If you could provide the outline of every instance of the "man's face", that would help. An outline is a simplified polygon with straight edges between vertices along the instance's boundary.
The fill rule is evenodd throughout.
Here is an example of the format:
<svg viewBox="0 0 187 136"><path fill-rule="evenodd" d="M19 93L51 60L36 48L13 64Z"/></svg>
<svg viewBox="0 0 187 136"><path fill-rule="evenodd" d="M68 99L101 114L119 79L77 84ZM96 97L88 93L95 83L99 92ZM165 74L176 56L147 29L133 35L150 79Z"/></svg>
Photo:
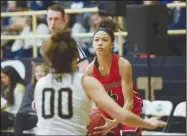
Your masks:
<svg viewBox="0 0 187 136"><path fill-rule="evenodd" d="M60 11L58 11L48 10L47 15L47 20L48 26L51 32L52 32L62 24L65 24L65 16L64 18Z"/></svg>

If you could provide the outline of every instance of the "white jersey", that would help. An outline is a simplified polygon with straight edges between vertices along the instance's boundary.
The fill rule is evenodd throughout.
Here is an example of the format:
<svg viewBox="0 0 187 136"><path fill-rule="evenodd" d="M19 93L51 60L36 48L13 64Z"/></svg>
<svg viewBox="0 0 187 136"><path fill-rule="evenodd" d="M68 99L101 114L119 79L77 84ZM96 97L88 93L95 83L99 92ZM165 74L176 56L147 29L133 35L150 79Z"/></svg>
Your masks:
<svg viewBox="0 0 187 136"><path fill-rule="evenodd" d="M35 104L37 112L38 120L36 131L36 135L86 135L88 131L87 128L89 121L90 112L91 106L91 102L84 91L81 82L82 78L82 74L80 73L68 74L53 74L49 73L49 74L39 80L36 85L34 97Z"/></svg>

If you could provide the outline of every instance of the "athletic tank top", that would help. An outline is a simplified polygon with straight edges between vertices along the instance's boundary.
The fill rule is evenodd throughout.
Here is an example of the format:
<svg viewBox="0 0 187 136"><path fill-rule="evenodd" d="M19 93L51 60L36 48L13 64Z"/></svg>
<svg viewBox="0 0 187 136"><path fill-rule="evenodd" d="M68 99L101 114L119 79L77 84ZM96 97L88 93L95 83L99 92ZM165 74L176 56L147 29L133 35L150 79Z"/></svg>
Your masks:
<svg viewBox="0 0 187 136"><path fill-rule="evenodd" d="M92 61L94 61L93 76L99 80L101 82L109 96L115 100L117 104L118 103L122 108L124 105L124 99L122 89L121 82L121 78L120 76L118 63L120 56L116 54L112 54L112 58L113 58L110 70L110 74L108 76L104 77L100 75L98 68L98 63L96 58ZM139 111L142 107L142 99L140 97L139 93L135 91L135 86L133 86L134 90L133 93L134 103L134 107L132 111L136 112L134 111L138 110ZM101 109L104 115L110 118L110 116Z"/></svg>
<svg viewBox="0 0 187 136"><path fill-rule="evenodd" d="M37 83L35 90L34 98L37 112L38 120L36 132L36 135L86 135L88 131L87 127L89 123L91 104L90 100L87 96L82 86L81 79L82 81L82 74L78 73L70 74L51 74L51 73L40 79Z"/></svg>

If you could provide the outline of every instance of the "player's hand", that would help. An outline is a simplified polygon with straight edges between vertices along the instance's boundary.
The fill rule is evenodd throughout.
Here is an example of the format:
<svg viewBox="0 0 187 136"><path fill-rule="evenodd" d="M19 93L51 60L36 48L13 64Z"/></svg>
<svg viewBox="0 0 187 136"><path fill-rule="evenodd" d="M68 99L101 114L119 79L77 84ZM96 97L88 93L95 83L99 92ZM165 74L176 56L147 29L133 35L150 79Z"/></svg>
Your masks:
<svg viewBox="0 0 187 136"><path fill-rule="evenodd" d="M147 129L156 129L157 128L166 126L168 124L166 122L159 120L159 117L153 117L149 118L145 118L144 120L150 124L150 128Z"/></svg>
<svg viewBox="0 0 187 136"><path fill-rule="evenodd" d="M103 126L95 127L94 130L93 134L96 135L105 135L112 129L118 125L119 124L115 124L117 123L112 120L107 118L101 114L101 115L105 121L105 124Z"/></svg>
<svg viewBox="0 0 187 136"><path fill-rule="evenodd" d="M36 111L35 101L33 99L32 103L32 107L33 111L35 111L36 113L37 109Z"/></svg>

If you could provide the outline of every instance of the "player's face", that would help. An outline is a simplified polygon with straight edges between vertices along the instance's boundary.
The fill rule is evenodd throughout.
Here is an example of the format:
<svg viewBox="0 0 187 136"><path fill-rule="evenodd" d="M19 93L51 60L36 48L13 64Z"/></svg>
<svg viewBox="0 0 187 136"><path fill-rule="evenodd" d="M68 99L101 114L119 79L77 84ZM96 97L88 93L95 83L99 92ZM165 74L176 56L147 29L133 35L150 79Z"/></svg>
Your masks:
<svg viewBox="0 0 187 136"><path fill-rule="evenodd" d="M100 31L96 33L93 39L93 47L97 55L103 55L110 54L113 47L113 43L110 36L105 32L104 31Z"/></svg>
<svg viewBox="0 0 187 136"><path fill-rule="evenodd" d="M47 15L47 23L50 30L52 32L56 29L62 24L65 24L66 23L65 18L65 16L63 19L62 13L59 11L48 10Z"/></svg>
<svg viewBox="0 0 187 136"><path fill-rule="evenodd" d="M10 81L9 77L5 74L1 72L1 81L6 85L10 85Z"/></svg>
<svg viewBox="0 0 187 136"><path fill-rule="evenodd" d="M42 77L46 75L46 74L43 67L39 65L37 67L36 65L35 72L35 77L37 81Z"/></svg>

